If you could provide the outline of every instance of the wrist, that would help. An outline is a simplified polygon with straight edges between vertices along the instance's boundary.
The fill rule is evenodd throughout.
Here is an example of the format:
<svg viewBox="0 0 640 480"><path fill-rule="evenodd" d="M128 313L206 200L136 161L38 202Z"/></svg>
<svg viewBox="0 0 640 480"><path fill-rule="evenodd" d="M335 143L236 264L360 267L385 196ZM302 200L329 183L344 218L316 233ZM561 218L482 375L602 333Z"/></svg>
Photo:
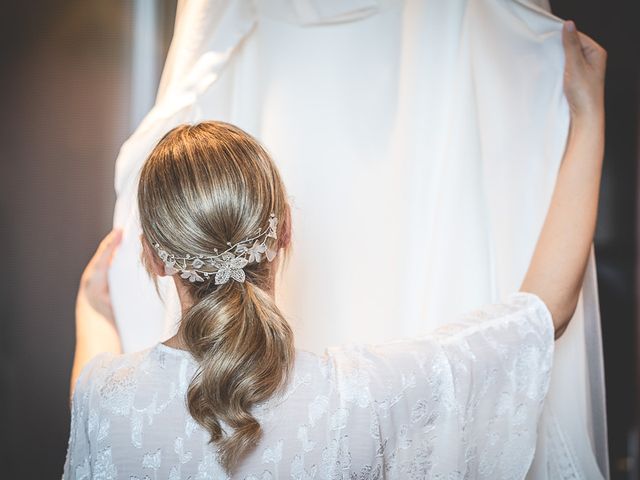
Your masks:
<svg viewBox="0 0 640 480"><path fill-rule="evenodd" d="M603 98L590 102L578 109L570 108L570 114L572 123L588 125L600 125L604 120L605 113L604 104L604 100Z"/></svg>
<svg viewBox="0 0 640 480"><path fill-rule="evenodd" d="M579 113L572 113L570 117L570 135L573 136L584 133L588 134L590 137L604 132L605 119L603 110L599 109L594 109L592 110L585 110Z"/></svg>
<svg viewBox="0 0 640 480"><path fill-rule="evenodd" d="M80 320L88 318L100 318L106 320L106 321L115 325L115 318L111 306L98 302L93 301L84 288L80 288L77 295L75 305L75 312L76 320Z"/></svg>

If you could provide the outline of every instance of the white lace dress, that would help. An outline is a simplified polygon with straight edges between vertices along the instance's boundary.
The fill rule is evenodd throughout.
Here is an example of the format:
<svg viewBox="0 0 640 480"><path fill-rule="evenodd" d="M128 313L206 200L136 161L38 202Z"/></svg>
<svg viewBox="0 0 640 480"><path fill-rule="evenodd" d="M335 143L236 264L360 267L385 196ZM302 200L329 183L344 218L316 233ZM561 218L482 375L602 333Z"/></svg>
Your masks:
<svg viewBox="0 0 640 480"><path fill-rule="evenodd" d="M516 479L525 477L534 453L538 421L549 385L555 333L549 311L540 298L530 293L519 292L511 294L504 302L485 306L458 318L455 322L426 335L375 345L355 344L327 349L323 357L298 349L292 380L283 392L253 409L263 428L263 438L232 477L250 480L285 479ZM142 351L122 355L102 354L94 358L81 372L73 397L70 437L63 479L219 479L228 478L217 463L214 446L207 443L208 435L190 416L185 405L185 391L198 365L189 353L159 344Z"/></svg>

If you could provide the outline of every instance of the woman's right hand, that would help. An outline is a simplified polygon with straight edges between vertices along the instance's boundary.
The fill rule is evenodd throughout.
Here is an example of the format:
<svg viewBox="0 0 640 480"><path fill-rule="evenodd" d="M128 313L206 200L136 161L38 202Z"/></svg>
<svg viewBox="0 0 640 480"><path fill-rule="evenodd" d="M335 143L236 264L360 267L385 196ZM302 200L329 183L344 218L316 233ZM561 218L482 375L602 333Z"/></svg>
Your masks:
<svg viewBox="0 0 640 480"><path fill-rule="evenodd" d="M577 31L575 24L571 21L565 21L562 35L565 54L564 89L573 118L602 113L604 109L604 89L607 52L596 42L585 34Z"/></svg>

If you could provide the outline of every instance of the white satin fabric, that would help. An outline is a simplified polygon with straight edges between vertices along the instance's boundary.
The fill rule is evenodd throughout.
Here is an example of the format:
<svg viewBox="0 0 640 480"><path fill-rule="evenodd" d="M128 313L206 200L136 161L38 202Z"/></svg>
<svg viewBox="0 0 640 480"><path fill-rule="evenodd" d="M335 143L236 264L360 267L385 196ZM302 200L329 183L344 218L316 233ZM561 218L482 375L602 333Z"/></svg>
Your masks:
<svg viewBox="0 0 640 480"><path fill-rule="evenodd" d="M123 146L117 159L115 185L118 194L113 225L125 227L125 235L110 274L112 297L125 352L145 348L173 334L180 311L173 281L162 278L164 307L140 264L139 223L135 201L138 173L148 153L167 130L180 123L214 119L232 122L256 136L270 151L281 169L293 203L294 250L277 289L278 301L294 326L298 347L320 353L326 346L350 341L379 342L440 326L468 309L495 301L520 287L547 210L567 137L570 113L561 87L564 58L561 40L562 21L548 12L548 5L522 0L305 0L180 0L175 32L154 108ZM550 390L539 426L538 445L528 478L543 479L608 477L603 370L594 256L592 251L577 312L565 335L557 342Z"/></svg>

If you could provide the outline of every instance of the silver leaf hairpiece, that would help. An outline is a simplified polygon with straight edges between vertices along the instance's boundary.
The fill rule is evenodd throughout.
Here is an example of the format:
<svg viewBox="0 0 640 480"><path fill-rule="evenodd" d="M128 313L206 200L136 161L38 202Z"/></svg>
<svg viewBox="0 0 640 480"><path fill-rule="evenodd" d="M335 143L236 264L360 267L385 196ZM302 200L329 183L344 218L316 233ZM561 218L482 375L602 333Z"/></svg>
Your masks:
<svg viewBox="0 0 640 480"><path fill-rule="evenodd" d="M193 255L179 256L169 253L156 242L154 246L165 265L165 274L170 275L181 272L181 278L188 278L190 282L203 282L215 273L214 281L216 285L226 284L230 279L240 282L245 282L245 273L243 269L246 265L253 263L260 263L264 257L270 262L275 258L277 252L271 248L267 246L267 238L277 239L277 218L271 212L266 230L259 228L253 237L249 237L233 245L228 241L229 248L222 252L214 248L214 255Z"/></svg>

